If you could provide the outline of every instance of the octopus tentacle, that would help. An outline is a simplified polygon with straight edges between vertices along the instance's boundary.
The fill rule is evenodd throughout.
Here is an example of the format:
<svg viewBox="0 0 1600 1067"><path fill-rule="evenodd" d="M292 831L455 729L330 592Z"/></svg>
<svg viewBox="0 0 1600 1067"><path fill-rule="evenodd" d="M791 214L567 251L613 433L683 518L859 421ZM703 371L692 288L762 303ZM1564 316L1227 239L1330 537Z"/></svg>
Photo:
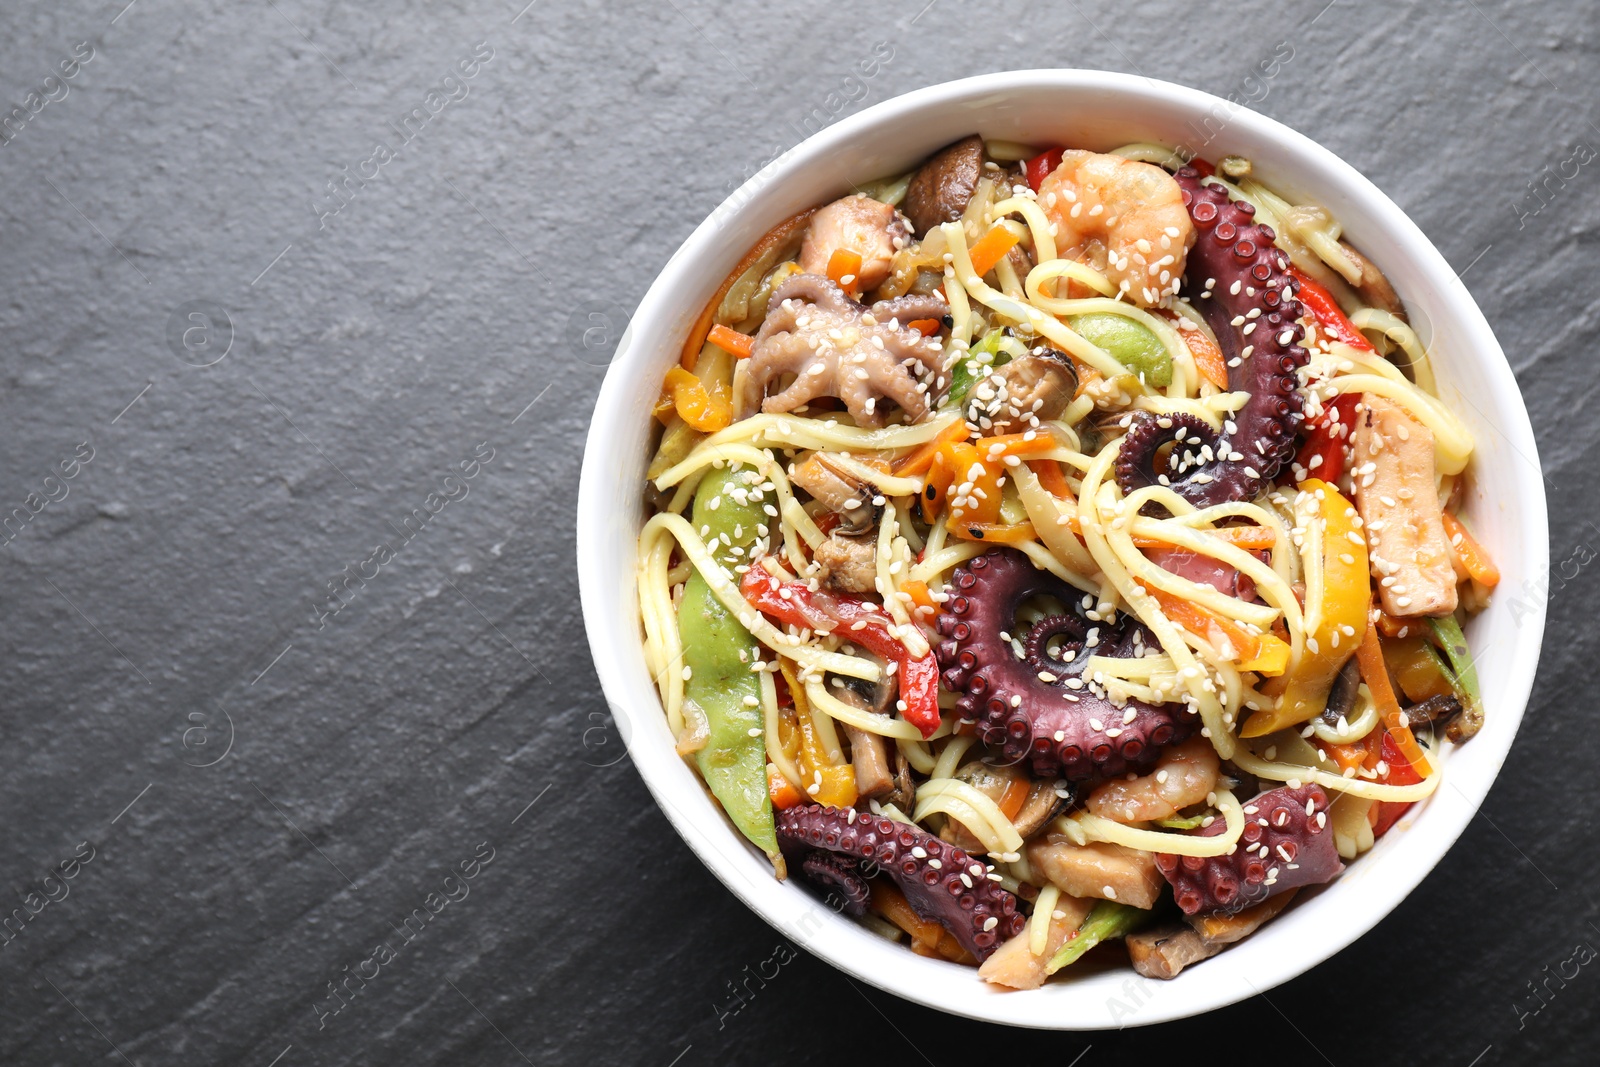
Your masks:
<svg viewBox="0 0 1600 1067"><path fill-rule="evenodd" d="M821 852L828 860L849 858L852 871L860 871L860 865L874 865L896 882L919 917L942 924L960 944L982 962L1002 943L1021 932L1027 919L1017 912L1015 896L988 877L988 868L969 853L911 825L857 811L809 803L777 812L777 838L786 854L804 854L800 869L809 876L814 872L809 859ZM837 867L824 867L823 880L831 878ZM855 878L864 892L865 884L858 873Z"/></svg>
<svg viewBox="0 0 1600 1067"><path fill-rule="evenodd" d="M843 902L842 909L845 913L859 918L865 915L870 891L858 868L855 857L833 855L823 852L812 852L802 861L801 870L804 876L814 884L837 893Z"/></svg>
<svg viewBox="0 0 1600 1067"><path fill-rule="evenodd" d="M1289 888L1327 882L1343 870L1327 818L1328 799L1322 788L1313 784L1292 788L1285 786L1260 794L1244 805L1245 824L1240 843L1229 855L1208 858L1157 854L1156 866L1173 887L1176 902L1185 913L1236 913ZM1215 836L1225 828L1219 819L1195 836Z"/></svg>
<svg viewBox="0 0 1600 1067"><path fill-rule="evenodd" d="M1029 635L1027 659L1019 659L1006 635L1014 628L1017 609L1032 595L1054 595L1076 612L1082 594L1049 573L1035 568L1025 555L1011 548L983 554L957 570L936 623L944 638L937 650L945 686L961 694L956 705L962 716L977 723L981 738L1013 763L1030 757L1035 776L1061 776L1074 781L1116 774L1149 765L1165 745L1184 740L1192 731L1196 714L1184 704L1114 703L1099 687L1083 678L1090 656L1132 657L1157 643L1130 615L1114 623L1073 616L1074 628L1054 617L1040 621ZM1082 635L1058 660L1044 655L1050 637Z"/></svg>
<svg viewBox="0 0 1600 1067"><path fill-rule="evenodd" d="M1226 422L1221 434L1196 417L1139 411L1132 415L1114 470L1123 491L1163 483L1200 508L1256 496L1290 460L1303 415L1298 372L1310 357L1300 342L1304 335L1287 256L1275 246L1272 228L1253 221L1254 207L1245 201L1232 201L1222 187L1202 184L1200 172L1185 166L1175 175L1198 236L1188 255L1184 283L1217 339L1229 368L1229 391L1250 393L1249 401ZM1163 472L1155 469L1159 449L1175 442Z"/></svg>

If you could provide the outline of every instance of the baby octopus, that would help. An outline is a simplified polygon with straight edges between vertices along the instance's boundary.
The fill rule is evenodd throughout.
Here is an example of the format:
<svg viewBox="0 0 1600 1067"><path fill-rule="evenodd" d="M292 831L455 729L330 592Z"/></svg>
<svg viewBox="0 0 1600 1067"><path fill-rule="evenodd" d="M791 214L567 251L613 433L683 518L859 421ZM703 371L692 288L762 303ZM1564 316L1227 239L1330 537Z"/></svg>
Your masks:
<svg viewBox="0 0 1600 1067"><path fill-rule="evenodd" d="M1012 548L988 552L957 570L936 624L944 639L936 649L946 687L958 693L957 708L964 718L977 722L980 737L1014 762L1029 757L1036 777L1059 774L1072 781L1116 775L1149 765L1167 744L1183 741L1193 730L1195 714L1183 704L1115 703L1085 672L1092 656L1135 657L1156 643L1146 630L1125 614L1119 621L1089 619L1081 605L1081 594ZM1033 596L1053 596L1068 606L1068 613L1042 618L1023 636L1023 656L1014 651L1013 638L1018 610Z"/></svg>
<svg viewBox="0 0 1600 1067"><path fill-rule="evenodd" d="M1099 270L1129 298L1143 307L1156 306L1177 293L1185 270L1186 253L1194 241L1194 228L1178 183L1160 167L1112 155L1076 150L1063 152L1061 163L1041 184L1037 195L1054 227L1062 257L1083 261Z"/></svg>
<svg viewBox="0 0 1600 1067"><path fill-rule="evenodd" d="M740 363L734 385L737 403L736 419L745 419L757 411L781 414L819 397L830 396L841 398L858 425L877 427L885 422L884 398L898 404L912 423L924 418L929 410L929 380L943 368L942 349L938 338L925 338L907 324L920 319L941 319L949 309L937 295L908 295L862 307L827 277L800 273L782 284L772 293L771 308L756 337L751 356ZM788 373L794 376L792 384L767 397L767 388Z"/></svg>
<svg viewBox="0 0 1600 1067"><path fill-rule="evenodd" d="M1199 172L1187 166L1175 174L1184 202L1200 235L1188 257L1186 280L1228 363L1229 391L1249 393L1248 401L1218 430L1193 415L1138 412L1128 418L1128 431L1118 454L1114 475L1125 492L1160 482L1199 508L1257 496L1292 456L1303 412L1297 373L1309 356L1299 342L1304 335L1287 256L1275 246L1272 228L1253 222L1254 208L1247 201L1232 202L1224 189L1203 184ZM1162 472L1155 469L1159 451L1172 442Z"/></svg>

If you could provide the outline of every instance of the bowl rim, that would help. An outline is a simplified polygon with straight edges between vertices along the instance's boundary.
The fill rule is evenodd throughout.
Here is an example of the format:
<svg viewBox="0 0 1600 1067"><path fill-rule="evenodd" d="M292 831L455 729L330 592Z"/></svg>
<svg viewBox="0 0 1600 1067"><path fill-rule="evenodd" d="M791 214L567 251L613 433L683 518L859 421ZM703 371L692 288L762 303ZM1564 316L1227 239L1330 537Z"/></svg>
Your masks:
<svg viewBox="0 0 1600 1067"><path fill-rule="evenodd" d="M771 161L718 205L673 254L642 298L601 386L586 441L578 494L576 545L582 611L598 678L635 765L664 814L706 867L762 920L846 974L913 1002L974 1020L1039 1029L1084 1030L1151 1024L1195 1015L1246 999L1307 972L1375 927L1434 869L1477 812L1513 743L1531 692L1545 626L1544 593L1537 593L1536 625L1518 625L1501 698L1492 713L1509 726L1496 749L1477 753L1477 775L1437 791L1424 808L1432 832L1413 841L1405 859L1381 886L1365 885L1367 908L1335 929L1306 930L1290 942L1302 950L1292 961L1261 969L1223 968L1206 984L1188 983L1188 1000L1161 995L1176 982L1152 984L1125 968L1081 980L1102 993L1123 975L1137 1011L1124 1021L1103 1011L1076 1011L1062 992L1040 997L1045 990L1071 990L1081 983L1047 983L1042 991L998 991L977 979L971 968L918 957L828 910L803 892L791 892L755 867L755 853L711 804L698 778L668 745L631 743L652 714L665 730L658 699L645 671L643 696L634 681L643 663L637 611L616 610L607 586L632 578L602 551L607 524L630 517L635 535L643 515L617 516L606 497L617 481L616 428L627 417L631 388L624 369L646 357L636 335L680 318L684 272L696 262L717 253L718 236L768 187L781 184L862 134L902 116L1035 89L1053 92L1096 92L1145 100L1160 108L1209 112L1226 108L1229 126L1277 143L1298 159L1313 159L1327 186L1351 193L1416 261L1437 299L1472 340L1462 362L1483 374L1500 400L1498 431L1521 458L1538 468L1537 447L1520 389L1491 328L1465 286L1422 230L1386 195L1337 154L1280 122L1203 91L1146 77L1089 69L1030 69L990 73L928 86L875 104L810 136ZM1530 574L1548 570L1548 519L1542 477L1518 480L1517 526ZM1206 962L1209 967L1240 951L1249 941ZM1305 909L1300 902L1278 921ZM657 342L675 351L680 341Z"/></svg>

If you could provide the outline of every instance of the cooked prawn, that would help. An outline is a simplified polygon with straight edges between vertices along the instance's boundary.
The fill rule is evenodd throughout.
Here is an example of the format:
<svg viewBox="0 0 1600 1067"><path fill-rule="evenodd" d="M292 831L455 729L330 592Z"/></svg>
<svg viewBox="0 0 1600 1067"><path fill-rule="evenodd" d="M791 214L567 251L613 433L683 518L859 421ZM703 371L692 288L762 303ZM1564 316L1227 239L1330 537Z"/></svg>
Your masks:
<svg viewBox="0 0 1600 1067"><path fill-rule="evenodd" d="M1060 165L1040 184L1038 199L1056 229L1056 242L1063 256L1094 266L1135 303L1145 307L1156 306L1177 293L1183 275L1187 253L1196 236L1177 181L1160 167L1112 155L1074 150L1065 152Z"/></svg>
<svg viewBox="0 0 1600 1067"><path fill-rule="evenodd" d="M1086 800L1090 813L1119 822L1132 823L1173 817L1182 808L1204 801L1215 788L1220 763L1213 747L1205 738L1194 738L1163 753L1154 771L1149 775L1106 782L1095 789Z"/></svg>

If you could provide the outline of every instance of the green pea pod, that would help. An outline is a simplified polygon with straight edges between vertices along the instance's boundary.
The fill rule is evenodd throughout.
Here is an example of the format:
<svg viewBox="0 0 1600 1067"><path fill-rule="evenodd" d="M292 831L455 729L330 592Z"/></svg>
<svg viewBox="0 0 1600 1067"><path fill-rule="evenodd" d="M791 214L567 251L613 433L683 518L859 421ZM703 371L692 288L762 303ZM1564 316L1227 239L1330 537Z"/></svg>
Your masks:
<svg viewBox="0 0 1600 1067"><path fill-rule="evenodd" d="M1074 962L1090 949L1101 942L1121 938L1138 929L1151 915L1149 911L1110 901L1100 901L1088 914L1078 929L1061 947L1047 965L1047 973L1051 974Z"/></svg>
<svg viewBox="0 0 1600 1067"><path fill-rule="evenodd" d="M771 856L777 853L773 812L767 786L760 684L749 665L761 657L758 643L714 594L697 571L689 579L677 614L685 666L690 670L684 691L686 715L702 715L708 726L707 743L695 756L700 773L734 824L747 838ZM720 562L729 567L748 561L730 550L747 552L767 520L754 484L761 480L754 473L732 468L708 472L697 489L691 522Z"/></svg>
<svg viewBox="0 0 1600 1067"><path fill-rule="evenodd" d="M1157 336L1146 326L1123 315L1109 312L1096 312L1069 317L1069 326L1082 337L1101 348L1136 375L1141 375L1148 385L1163 389L1172 383L1173 364L1170 352Z"/></svg>

